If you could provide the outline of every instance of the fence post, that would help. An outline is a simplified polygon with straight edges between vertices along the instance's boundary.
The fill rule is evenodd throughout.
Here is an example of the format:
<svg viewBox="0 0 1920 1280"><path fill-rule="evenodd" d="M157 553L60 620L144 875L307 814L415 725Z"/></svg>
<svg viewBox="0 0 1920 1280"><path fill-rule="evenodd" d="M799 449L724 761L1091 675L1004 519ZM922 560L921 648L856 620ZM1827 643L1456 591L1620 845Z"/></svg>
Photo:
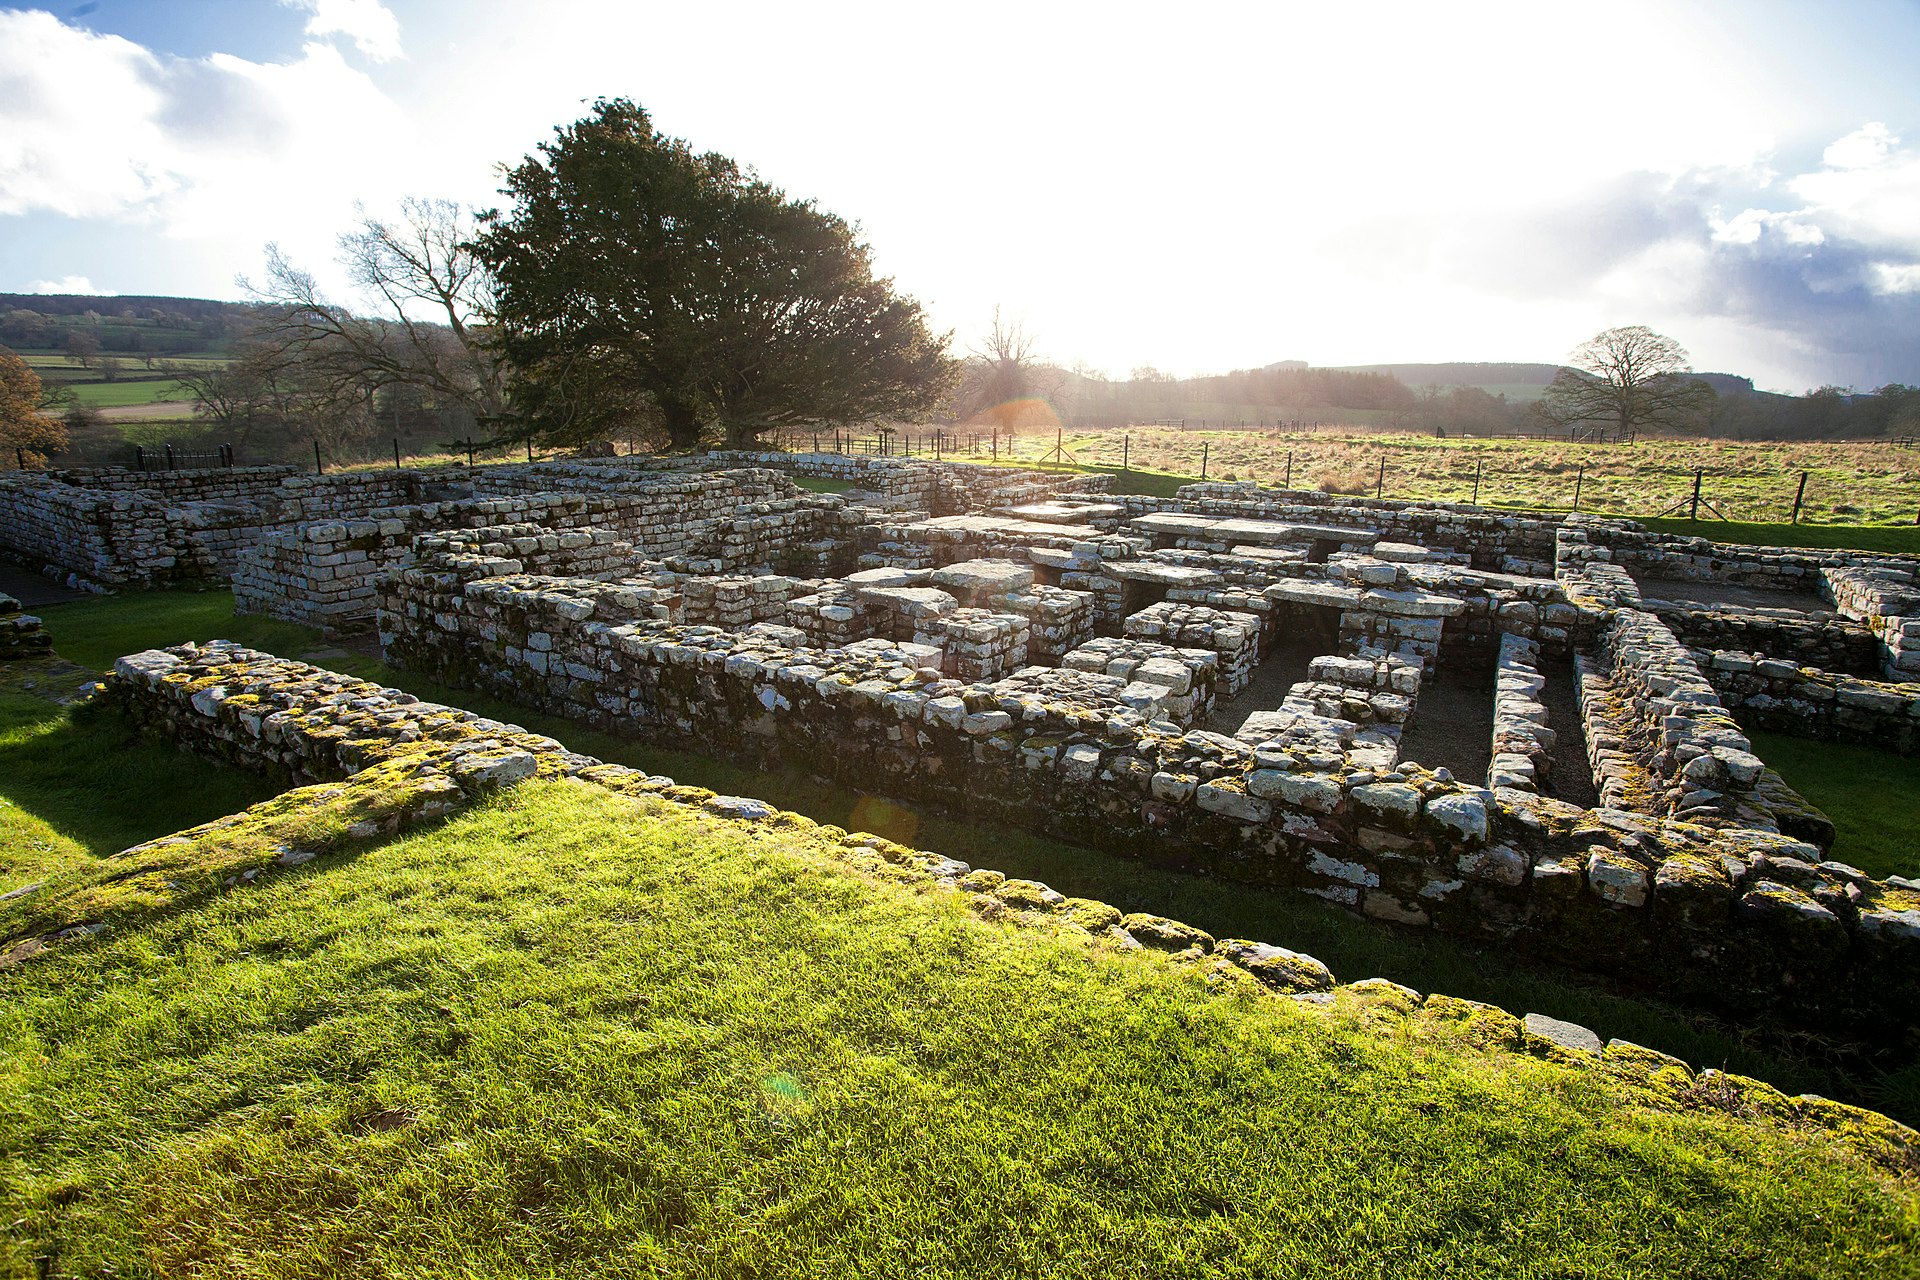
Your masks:
<svg viewBox="0 0 1920 1280"><path fill-rule="evenodd" d="M175 470L175 459L173 447L171 442L167 442L165 446L167 465L167 469L170 473Z"/></svg>
<svg viewBox="0 0 1920 1280"><path fill-rule="evenodd" d="M397 471L401 470L400 445L396 436L392 441L393 447L394 464Z"/></svg>
<svg viewBox="0 0 1920 1280"><path fill-rule="evenodd" d="M1690 521L1697 521L1701 495L1701 489L1703 469L1697 467L1692 491L1690 511L1689 517Z"/></svg>
<svg viewBox="0 0 1920 1280"><path fill-rule="evenodd" d="M16 447L16 456L17 468L22 471L26 470L26 466L23 447Z"/></svg>
<svg viewBox="0 0 1920 1280"><path fill-rule="evenodd" d="M526 442L527 459L530 464L534 462L533 448L530 436Z"/></svg>
<svg viewBox="0 0 1920 1280"><path fill-rule="evenodd" d="M1577 513L1579 509L1581 492L1584 476L1584 464L1580 464L1577 470L1576 483L1572 506L1572 511Z"/></svg>
<svg viewBox="0 0 1920 1280"><path fill-rule="evenodd" d="M144 451L141 446L136 445L136 470L144 474L146 470Z"/></svg>
<svg viewBox="0 0 1920 1280"><path fill-rule="evenodd" d="M1376 483L1376 499L1378 500L1383 497L1384 481L1385 458L1383 453L1380 459Z"/></svg>
<svg viewBox="0 0 1920 1280"><path fill-rule="evenodd" d="M1202 465L1200 478L1203 482L1207 479L1209 449L1209 442L1203 441Z"/></svg>
<svg viewBox="0 0 1920 1280"><path fill-rule="evenodd" d="M1478 506L1478 494L1480 489L1482 468L1482 460L1476 458L1476 470L1474 479L1472 505Z"/></svg>
<svg viewBox="0 0 1920 1280"><path fill-rule="evenodd" d="M1293 467L1294 452L1289 450L1287 457L1285 476L1282 488L1291 490L1291 474Z"/></svg>
<svg viewBox="0 0 1920 1280"><path fill-rule="evenodd" d="M1799 480L1789 523L1797 525L1798 517L1801 511L1804 494L1808 481L1808 473L1803 471Z"/></svg>
<svg viewBox="0 0 1920 1280"><path fill-rule="evenodd" d="M473 468L475 464L475 449L473 440L470 435L465 442L469 468Z"/></svg>
<svg viewBox="0 0 1920 1280"><path fill-rule="evenodd" d="M321 451L317 438L312 440L312 444L316 469L316 474L324 474L324 470Z"/></svg>

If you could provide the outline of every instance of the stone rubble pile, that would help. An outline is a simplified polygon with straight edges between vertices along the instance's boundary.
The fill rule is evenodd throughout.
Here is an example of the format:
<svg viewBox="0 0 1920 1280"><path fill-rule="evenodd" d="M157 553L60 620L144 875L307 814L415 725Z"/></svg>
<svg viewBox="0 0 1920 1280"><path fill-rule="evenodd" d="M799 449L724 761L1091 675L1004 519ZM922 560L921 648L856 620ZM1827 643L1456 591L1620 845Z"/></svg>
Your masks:
<svg viewBox="0 0 1920 1280"><path fill-rule="evenodd" d="M42 620L37 616L25 613L19 601L10 595L0 593L0 662L48 656L51 651L51 637L43 628Z"/></svg>

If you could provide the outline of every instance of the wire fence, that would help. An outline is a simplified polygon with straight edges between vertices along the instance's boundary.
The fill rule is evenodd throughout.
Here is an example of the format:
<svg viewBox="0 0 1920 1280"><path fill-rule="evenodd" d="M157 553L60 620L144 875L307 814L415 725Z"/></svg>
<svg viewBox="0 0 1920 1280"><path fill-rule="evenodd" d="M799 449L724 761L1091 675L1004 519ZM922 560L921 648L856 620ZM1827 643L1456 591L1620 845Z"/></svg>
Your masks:
<svg viewBox="0 0 1920 1280"><path fill-rule="evenodd" d="M1671 455L1656 440L1625 447L1571 449L1563 454L1503 455L1494 440L1472 442L1461 450L1348 441L1322 446L1277 441L1267 449L1200 439L1178 450L1137 450L1131 433L1108 433L1095 444L1068 442L1065 432L1013 434L930 428L923 432L781 432L768 443L783 450L1088 469L1119 473L1122 491L1156 492L1190 481L1251 481L1265 488L1387 500L1455 503L1518 510L1570 511L1629 517L1786 524L1920 524L1920 456L1906 468L1840 468L1775 462L1760 453L1707 463L1688 461L1685 451L1706 446L1682 441ZM1915 437L1903 436L1868 442L1821 442L1821 447L1881 446L1902 452L1915 449Z"/></svg>
<svg viewBox="0 0 1920 1280"><path fill-rule="evenodd" d="M1460 442L1461 448L1347 439L1189 439L1169 450L1162 439L1152 448L1137 449L1132 432L1109 432L1070 443L1063 429L1045 435L935 426L926 428L782 430L762 440L760 447L781 451L1093 470L1118 474L1120 492L1165 493L1191 481L1251 482L1264 488L1386 500L1456 503L1511 510L1571 511L1628 517L1785 524L1883 525L1920 523L1920 456L1907 466L1804 465L1771 459L1768 449L1870 447L1897 461L1917 446L1914 436L1799 446L1777 443L1744 452L1736 445L1710 463L1686 458L1700 442L1643 442L1634 446L1506 453L1492 441ZM184 448L134 446L130 466L144 473L230 468L241 464L233 444ZM451 454L466 461L551 457L528 442L506 447L472 437L450 443ZM370 464L365 456L335 458L315 439L311 444L313 470ZM391 441L392 467L421 464ZM14 450L19 470L34 469L32 454Z"/></svg>

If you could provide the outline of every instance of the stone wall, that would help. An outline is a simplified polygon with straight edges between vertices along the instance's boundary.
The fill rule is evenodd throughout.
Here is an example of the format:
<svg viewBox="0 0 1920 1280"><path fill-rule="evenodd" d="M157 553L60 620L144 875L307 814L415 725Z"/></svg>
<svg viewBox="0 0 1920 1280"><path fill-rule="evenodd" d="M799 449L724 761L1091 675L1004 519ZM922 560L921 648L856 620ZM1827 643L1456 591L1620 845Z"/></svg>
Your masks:
<svg viewBox="0 0 1920 1280"><path fill-rule="evenodd" d="M1476 568L1544 577L1553 561L1554 539L1561 517L1539 513L1498 513L1462 504L1429 504L1337 496L1308 491L1271 491L1244 484L1194 484L1181 487L1173 499L1132 496L1116 497L1136 516L1160 513L1177 513L1228 520L1252 520L1365 530L1374 535L1364 541L1384 540L1465 555ZM1294 545L1308 545L1326 539L1297 539Z"/></svg>
<svg viewBox="0 0 1920 1280"><path fill-rule="evenodd" d="M313 522L264 536L241 556L233 579L237 612L263 614L337 633L371 626L379 581L413 559L415 538L455 529L527 522L558 532L599 530L631 545L635 556L649 561L681 557L707 572L727 563L716 554L722 546L749 545L755 557L770 554L769 530L783 530L809 542L822 526L807 515L817 510L823 519L838 519L839 500L811 495L795 498L781 477L749 471L685 476L666 475L607 494L552 491L434 503L369 512L364 518Z"/></svg>
<svg viewBox="0 0 1920 1280"><path fill-rule="evenodd" d="M1869 681L1769 657L1764 653L1695 650L1695 657L1725 706L1738 712L1743 722L1760 729L1816 740L1859 743L1904 756L1913 754L1920 743L1920 684Z"/></svg>
<svg viewBox="0 0 1920 1280"><path fill-rule="evenodd" d="M1611 709L1606 725L1614 731L1589 733L1590 741L1598 742L1625 732L1625 746L1647 784L1658 793L1641 801L1662 815L1712 824L1772 825L1746 802L1765 768L1746 737L1686 648L1657 617L1634 610L1619 609L1603 635L1601 651ZM1594 760L1596 782L1612 803L1625 803L1626 788L1608 785L1620 775L1617 760L1598 754Z"/></svg>
<svg viewBox="0 0 1920 1280"><path fill-rule="evenodd" d="M268 802L259 830L299 834L300 844L222 864L246 882L445 817L488 794L533 777L568 779L655 804L676 806L743 827L807 832L854 874L957 892L979 914L1009 926L1046 929L1061 937L1097 937L1164 953L1170 962L1198 967L1214 982L1248 974L1256 981L1232 985L1240 998L1262 990L1317 1005L1332 1001L1337 979L1319 960L1283 947L1240 939L1220 939L1165 916L1135 913L862 833L829 828L750 798L720 795L571 752L553 740L374 685L222 642L131 655L117 663L110 694L136 722L170 742L254 768L329 784ZM1588 1061L1665 1099L1697 1077L1678 1059L1539 1014L1520 1017L1496 1007L1435 993L1428 996L1382 978L1347 983L1346 996L1396 1018L1418 1016L1436 1030L1450 1025L1479 1051L1504 1048L1559 1061ZM1911 1159L1920 1142L1911 1131L1870 1113L1809 1094L1789 1101L1759 1082L1708 1070L1696 1082L1719 1097L1763 1100L1763 1111L1784 1123L1853 1134L1870 1133L1887 1164ZM126 851L143 858L231 827L236 815ZM44 947L95 931L88 927L58 930L39 939Z"/></svg>
<svg viewBox="0 0 1920 1280"><path fill-rule="evenodd" d="M1889 680L1920 681L1920 577L1910 565L1888 563L1877 565L1847 565L1830 568L1825 576L1828 586L1842 612L1862 621L1880 640L1882 647L1882 672Z"/></svg>
<svg viewBox="0 0 1920 1280"><path fill-rule="evenodd" d="M1495 938L1548 958L1630 976L1682 997L1749 1014L1766 1008L1872 1035L1905 1023L1920 992L1920 895L1828 863L1808 844L1755 828L1720 829L1653 816L1579 809L1538 796L1466 787L1407 763L1365 770L1325 745L1251 745L1215 734L1156 730L1145 713L1065 701L1012 680L967 683L883 648L796 648L781 639L634 619L612 584L519 577L463 580L457 565L421 565L397 574L383 603L382 628L389 659L459 687L484 689L588 725L736 760L794 765L853 786L945 806L1184 869L1298 890L1381 919ZM1617 653L1645 643L1637 631L1619 637Z"/></svg>
<svg viewBox="0 0 1920 1280"><path fill-rule="evenodd" d="M232 574L239 552L269 531L350 511L356 513L407 501L451 474L448 469L306 476L280 466L150 474L111 469L24 474L0 479L0 550L54 577L105 587L149 587L183 580L220 582Z"/></svg>
<svg viewBox="0 0 1920 1280"><path fill-rule="evenodd" d="M1253 615L1165 601L1133 614L1124 621L1124 633L1128 637L1153 641L1177 648L1208 650L1218 655L1218 696L1231 698L1249 684L1257 658L1259 622Z"/></svg>
<svg viewBox="0 0 1920 1280"><path fill-rule="evenodd" d="M1749 610L1697 608L1666 601L1645 601L1647 610L1656 614L1682 642L1694 648L1755 651L1792 662L1850 674L1879 674L1886 655L1881 637L1866 623L1835 615L1784 616L1778 613Z"/></svg>
<svg viewBox="0 0 1920 1280"><path fill-rule="evenodd" d="M1502 636L1496 667L1494 721L1488 785L1532 792L1540 791L1539 780L1550 774L1557 736L1548 724L1548 711L1539 698L1547 682L1539 668L1540 648L1537 642L1515 635Z"/></svg>

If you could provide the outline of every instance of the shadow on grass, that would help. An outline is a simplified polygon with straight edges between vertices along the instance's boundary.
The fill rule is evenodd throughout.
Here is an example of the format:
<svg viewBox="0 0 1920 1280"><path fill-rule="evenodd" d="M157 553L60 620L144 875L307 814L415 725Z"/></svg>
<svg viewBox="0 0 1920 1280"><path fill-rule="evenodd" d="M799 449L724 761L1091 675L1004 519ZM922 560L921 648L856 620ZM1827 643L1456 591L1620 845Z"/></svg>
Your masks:
<svg viewBox="0 0 1920 1280"><path fill-rule="evenodd" d="M280 790L265 779L185 754L171 745L144 739L109 706L97 700L65 707L29 694L0 693L0 787L10 802L97 857L243 809Z"/></svg>

